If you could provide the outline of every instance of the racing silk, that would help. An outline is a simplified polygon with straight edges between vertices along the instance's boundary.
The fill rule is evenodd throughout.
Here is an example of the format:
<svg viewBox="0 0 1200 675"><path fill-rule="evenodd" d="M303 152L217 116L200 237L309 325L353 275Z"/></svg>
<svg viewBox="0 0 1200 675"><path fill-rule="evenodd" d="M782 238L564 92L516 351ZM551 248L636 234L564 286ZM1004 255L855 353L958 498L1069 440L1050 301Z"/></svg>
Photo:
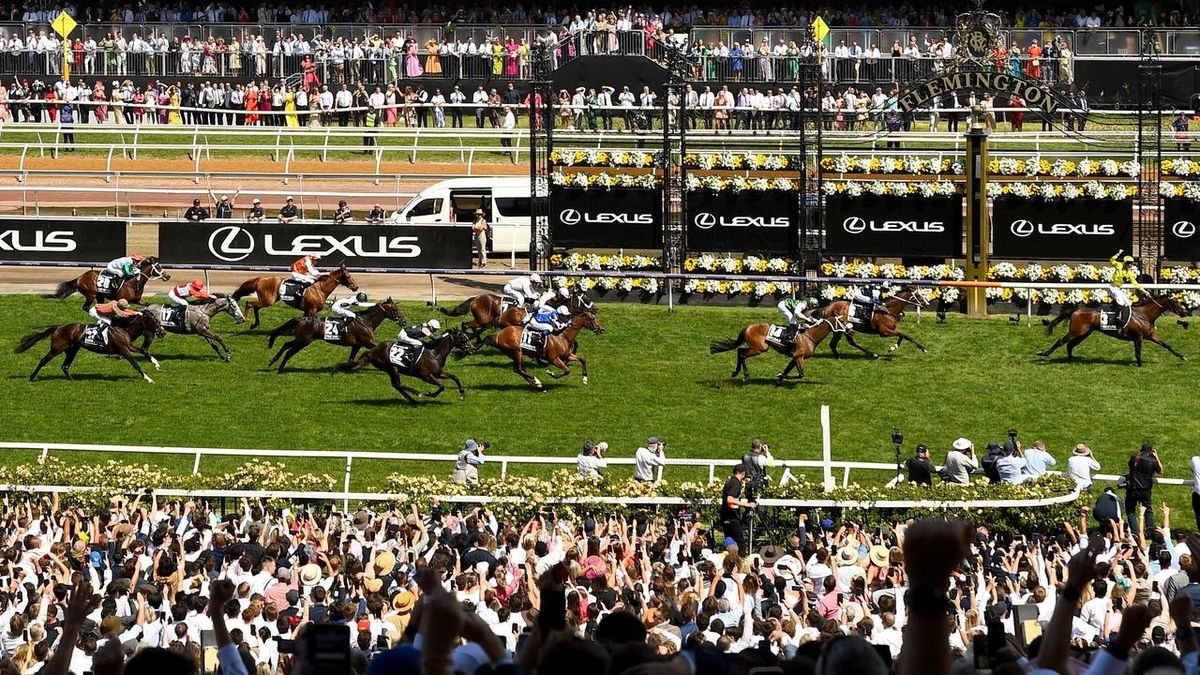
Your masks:
<svg viewBox="0 0 1200 675"><path fill-rule="evenodd" d="M205 290L195 288L190 282L178 285L171 290L171 293L181 299L191 297L200 300L213 298Z"/></svg>
<svg viewBox="0 0 1200 675"><path fill-rule="evenodd" d="M1144 289L1137 280L1138 273L1136 269L1129 269L1124 261L1119 260L1117 254L1110 258L1110 263L1115 269L1111 283L1115 286L1129 285L1140 291Z"/></svg>
<svg viewBox="0 0 1200 675"><path fill-rule="evenodd" d="M116 300L96 305L94 309L97 315L112 318L128 318L136 316L138 312L121 308Z"/></svg>
<svg viewBox="0 0 1200 675"><path fill-rule="evenodd" d="M552 309L566 304L567 298L563 298L559 291L551 289L542 294L536 301L537 311L542 311L546 309Z"/></svg>
<svg viewBox="0 0 1200 675"><path fill-rule="evenodd" d="M519 277L510 281L504 286L503 291L506 295L515 298L518 304L523 304L525 299L536 297L537 293L533 286L531 281L526 277Z"/></svg>
<svg viewBox="0 0 1200 675"><path fill-rule="evenodd" d="M316 277L319 273L315 266L315 256L307 255L296 260L291 267L291 271L295 274L312 277Z"/></svg>
<svg viewBox="0 0 1200 675"><path fill-rule="evenodd" d="M408 346L419 347L424 345L420 338L427 336L423 325L415 325L401 329L397 337L397 341Z"/></svg>
<svg viewBox="0 0 1200 675"><path fill-rule="evenodd" d="M112 260L106 267L106 271L112 274L129 278L134 276L138 273L138 269L132 257L127 256Z"/></svg>
<svg viewBox="0 0 1200 675"><path fill-rule="evenodd" d="M538 330L545 333L562 329L564 326L559 320L559 316L556 310L548 309L537 312L528 323L528 327Z"/></svg>
<svg viewBox="0 0 1200 675"><path fill-rule="evenodd" d="M373 303L361 303L353 296L348 296L335 302L332 306L331 311L333 315L352 320L357 316L353 310L356 308L367 308L373 306Z"/></svg>

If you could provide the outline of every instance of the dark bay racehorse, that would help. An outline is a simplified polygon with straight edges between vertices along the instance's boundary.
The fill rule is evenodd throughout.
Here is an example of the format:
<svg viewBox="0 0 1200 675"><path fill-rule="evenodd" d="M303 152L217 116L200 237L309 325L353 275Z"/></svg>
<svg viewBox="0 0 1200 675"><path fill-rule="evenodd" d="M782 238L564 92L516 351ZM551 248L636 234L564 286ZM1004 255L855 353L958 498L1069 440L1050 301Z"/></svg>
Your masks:
<svg viewBox="0 0 1200 675"><path fill-rule="evenodd" d="M843 335L850 344L871 358L879 358L877 354L859 345L852 336L856 332L888 338L895 337L897 342L889 347L889 351L895 351L903 341L908 340L923 352L928 351L923 345L898 329L899 321L908 305L923 307L927 304L912 286L907 286L881 303L884 311L874 311L866 324L853 324L850 319L851 300L839 300L831 303L821 312L821 317L830 320L837 329L830 343L831 350L835 357L840 357L837 346Z"/></svg>
<svg viewBox="0 0 1200 675"><path fill-rule="evenodd" d="M346 265L343 263L331 273L321 275L307 288L299 299L286 302L291 306L302 311L308 317L316 316L322 309L329 294L339 285L347 287L352 291L357 291L358 287L349 272ZM236 301L251 294L256 294L256 299L248 300L245 305L247 315L253 310L254 318L251 329L257 328L260 324L260 310L273 305L280 300L279 289L285 277L277 276L254 277L242 283L232 296Z"/></svg>
<svg viewBox="0 0 1200 675"><path fill-rule="evenodd" d="M767 340L773 324L767 323L751 324L742 330L737 337L714 342L710 347L711 355L737 349L737 363L731 377L736 378L740 372L746 382L749 378L746 360L773 349L791 359L785 369L776 376L776 384L780 385L794 367L798 372L797 379L804 377L804 361L813 354L820 343L831 331L833 327L831 321L823 318L815 325L799 333L794 344Z"/></svg>
<svg viewBox="0 0 1200 675"><path fill-rule="evenodd" d="M454 349L458 350L458 358L474 352L475 346L466 332L453 327L444 334L430 343L413 364L407 367L399 366L391 360L390 355L394 342L384 342L374 346L354 361L336 364L333 373L350 371L368 363L389 375L391 385L410 402L415 402L413 395L421 395L419 391L401 384L401 374L420 379L436 386L437 390L424 394L429 397L438 397L445 389L445 385L439 380L448 379L457 386L461 400L465 398L465 389L457 377L444 369L448 354Z"/></svg>
<svg viewBox="0 0 1200 675"><path fill-rule="evenodd" d="M374 333L384 319L389 319L403 326L406 320L390 298L369 308L358 314L357 319L346 323L337 341L331 344L352 347L348 361L353 361L361 348L372 348L375 344ZM271 332L268 343L272 349L277 338L291 331L294 337L282 346L268 364L268 368L282 357L277 372L281 373L289 360L314 341L324 340L326 322L334 319L315 317L304 317L291 319Z"/></svg>
<svg viewBox="0 0 1200 675"><path fill-rule="evenodd" d="M476 339L487 328L499 328L524 325L529 312L525 308L512 306L501 312L503 297L491 293L470 297L451 309L437 308L443 315L455 317L471 314L473 318L460 326L465 330L472 331ZM584 312L596 313L596 305L584 292L574 292L566 303L572 315ZM556 298L551 304L557 307L561 298Z"/></svg>
<svg viewBox="0 0 1200 675"><path fill-rule="evenodd" d="M83 311L87 311L95 304L114 299L123 299L136 304L143 304L142 297L147 281L158 280L168 281L171 277L164 270L158 258L154 257L146 257L138 265L139 272L133 277L124 280L116 295L105 294L97 292L97 281L100 274L97 270L90 270L73 279L60 283L55 292L47 297L57 299L64 298L76 292L84 295Z"/></svg>
<svg viewBox="0 0 1200 675"><path fill-rule="evenodd" d="M219 335L211 330L211 322L219 313L225 313L232 317L236 324L244 323L245 319L237 302L224 294L217 294L212 302L201 304L196 303L188 305L183 313L182 325L172 324L162 324L166 332L183 335L200 335L224 362L231 361L230 349ZM141 336L142 344L136 349L143 355L148 358L157 371L161 368L157 359L148 352L156 336L152 333L145 331L143 322L133 322L125 330L135 342ZM176 312L176 307L165 305L157 305L143 309L142 314L150 314L161 323L161 313L164 309Z"/></svg>
<svg viewBox="0 0 1200 675"><path fill-rule="evenodd" d="M567 363L576 361L581 364L583 383L588 384L587 361L575 352L578 334L586 327L597 334L602 334L604 330L593 312L583 312L573 316L569 324L560 332L547 334L542 348L536 357L549 363L560 369L560 373L546 372L557 380L571 373ZM496 347L513 360L515 372L523 378L536 389L540 390L544 387L538 378L529 374L524 368L524 353L521 346L522 326L509 326L488 337L486 343Z"/></svg>
<svg viewBox="0 0 1200 675"><path fill-rule="evenodd" d="M1131 315L1127 325L1118 332L1100 331L1119 340L1133 341L1136 366L1142 366L1142 341L1148 341L1159 345L1182 360L1187 359L1158 336L1155 325L1158 318L1168 310L1180 316L1188 316L1191 312L1171 295L1150 296L1148 300L1131 308ZM1069 326L1067 334L1057 340L1050 348L1038 353L1042 357L1048 356L1061 346L1067 345L1067 360L1072 360L1075 347L1101 326L1100 310L1092 307L1082 307L1071 309L1064 307L1062 312L1047 325L1047 334L1051 334L1057 324L1069 318Z"/></svg>
<svg viewBox="0 0 1200 675"><path fill-rule="evenodd" d="M84 334L89 325L74 323L62 325L52 326L24 336L14 351L19 354L28 350L43 339L50 338L50 350L40 361L29 377L30 381L34 381L41 369L59 354L65 352L62 370L67 379L71 380L70 367L81 347L98 354L120 356L128 362L146 382L154 382L134 359L135 348L127 330L115 324L108 328L108 342L102 348L84 344ZM127 321L126 326L142 324L141 329L158 337L165 336L165 331L153 315L141 313Z"/></svg>

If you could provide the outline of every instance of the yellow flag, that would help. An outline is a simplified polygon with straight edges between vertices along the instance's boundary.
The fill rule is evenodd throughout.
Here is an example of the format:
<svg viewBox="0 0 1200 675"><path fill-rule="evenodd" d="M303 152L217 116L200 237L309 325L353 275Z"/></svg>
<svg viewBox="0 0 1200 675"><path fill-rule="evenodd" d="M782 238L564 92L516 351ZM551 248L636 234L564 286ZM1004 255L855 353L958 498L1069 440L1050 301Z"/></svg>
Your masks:
<svg viewBox="0 0 1200 675"><path fill-rule="evenodd" d="M76 27L77 23L67 12L63 11L51 22L51 27L65 40Z"/></svg>
<svg viewBox="0 0 1200 675"><path fill-rule="evenodd" d="M829 45L826 40L830 31L829 27L822 17L817 16L812 25L814 40L820 43L825 43L827 48Z"/></svg>

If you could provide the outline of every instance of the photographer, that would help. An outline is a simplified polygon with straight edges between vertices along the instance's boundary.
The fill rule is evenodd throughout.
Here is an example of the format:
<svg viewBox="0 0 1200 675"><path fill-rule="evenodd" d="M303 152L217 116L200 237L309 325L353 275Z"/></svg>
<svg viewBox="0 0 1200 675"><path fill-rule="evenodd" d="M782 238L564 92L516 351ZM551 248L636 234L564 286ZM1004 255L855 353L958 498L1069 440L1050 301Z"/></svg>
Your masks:
<svg viewBox="0 0 1200 675"><path fill-rule="evenodd" d="M756 508L757 503L752 500L743 498L743 483L747 477L747 468L742 464L738 464L733 468L733 472L723 488L720 513L722 529L725 537L733 539L737 546L738 553L743 556L747 551L742 524L744 510Z"/></svg>
<svg viewBox="0 0 1200 675"><path fill-rule="evenodd" d="M932 485L932 476L936 469L929 458L929 453L928 446L924 444L918 444L916 447L916 454L905 462L905 468L908 474L908 481L919 485L928 486Z"/></svg>
<svg viewBox="0 0 1200 675"><path fill-rule="evenodd" d="M634 479L639 482L655 482L655 468L665 465L665 443L656 437L650 436L646 446L638 449L635 454L635 464Z"/></svg>
<svg viewBox="0 0 1200 675"><path fill-rule="evenodd" d="M1132 529L1135 531L1144 525L1146 530L1153 530L1155 525L1152 501L1152 492L1154 484L1154 476L1163 472L1162 464L1157 451L1150 442L1144 442L1139 452L1132 455L1128 461L1128 471L1126 482L1125 510ZM1143 504L1146 508L1144 523L1136 523L1137 504Z"/></svg>
<svg viewBox="0 0 1200 675"><path fill-rule="evenodd" d="M474 439L468 439L458 457L452 477L452 483L474 487L478 485L479 477L477 467L485 463L484 452L491 444L487 442L478 442Z"/></svg>
<svg viewBox="0 0 1200 675"><path fill-rule="evenodd" d="M604 453L609 445L605 442L596 443L589 439L584 443L580 453L577 457L578 474L598 480L603 479L602 469L607 468L607 462L604 458Z"/></svg>
<svg viewBox="0 0 1200 675"><path fill-rule="evenodd" d="M748 499L754 500L766 484L769 479L765 469L772 464L774 460L767 445L757 438L752 440L751 447L749 451L742 456L741 463L746 467L746 494Z"/></svg>

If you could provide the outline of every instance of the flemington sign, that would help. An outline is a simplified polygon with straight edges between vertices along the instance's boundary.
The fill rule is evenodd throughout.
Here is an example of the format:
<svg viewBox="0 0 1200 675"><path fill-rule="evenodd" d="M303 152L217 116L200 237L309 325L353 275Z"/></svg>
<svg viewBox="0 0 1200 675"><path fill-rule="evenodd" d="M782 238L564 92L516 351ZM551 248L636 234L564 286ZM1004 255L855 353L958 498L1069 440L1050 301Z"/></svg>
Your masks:
<svg viewBox="0 0 1200 675"><path fill-rule="evenodd" d="M1040 82L1023 77L1017 77L1005 72L993 72L978 70L969 70L950 73L916 85L908 90L898 98L897 105L904 113L913 112L932 99L950 93L988 92L993 93L1015 94L1024 100L1028 106L1040 108L1049 114L1056 110L1061 100L1057 94Z"/></svg>

